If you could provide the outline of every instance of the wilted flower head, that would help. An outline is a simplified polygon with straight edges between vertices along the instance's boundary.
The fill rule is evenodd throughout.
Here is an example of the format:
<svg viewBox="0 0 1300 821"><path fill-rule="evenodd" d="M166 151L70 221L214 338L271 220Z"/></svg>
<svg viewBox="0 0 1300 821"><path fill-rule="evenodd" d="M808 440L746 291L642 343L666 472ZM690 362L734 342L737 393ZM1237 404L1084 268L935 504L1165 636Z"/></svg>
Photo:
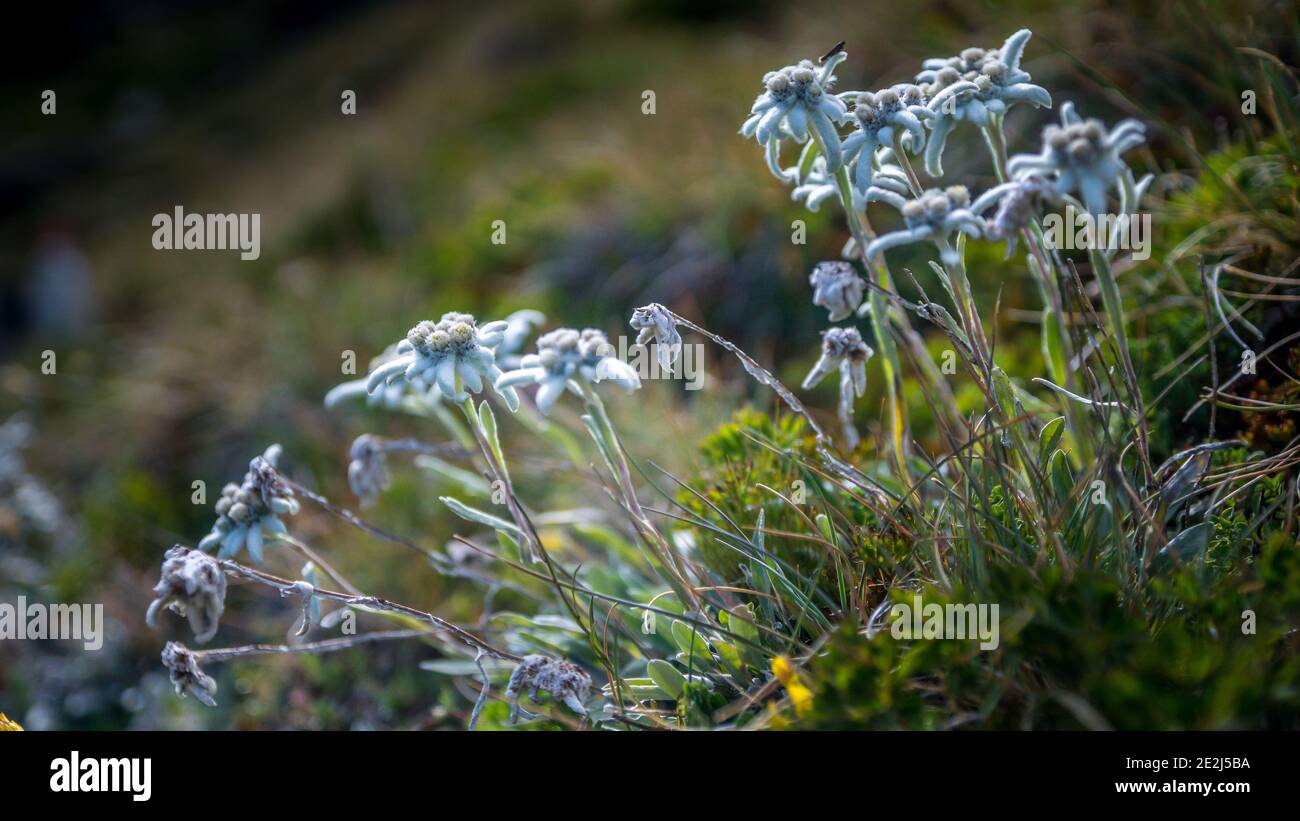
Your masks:
<svg viewBox="0 0 1300 821"><path fill-rule="evenodd" d="M512 386L524 384L539 384L536 398L537 406L544 414L548 413L571 380L590 382L612 381L630 391L641 388L637 371L617 357L605 334L599 330L562 328L546 333L538 339L538 353L523 357L519 369L500 374L497 381L497 390L513 390Z"/></svg>
<svg viewBox="0 0 1300 821"><path fill-rule="evenodd" d="M156 596L147 610L146 621L149 626L155 627L157 615L164 607L183 617L187 617L198 642L205 643L215 635L224 606L226 579L219 563L206 553L177 545L166 552L159 581L154 590Z"/></svg>
<svg viewBox="0 0 1300 821"><path fill-rule="evenodd" d="M1006 240L1008 256L1014 249L1018 232L1030 224L1039 211L1043 198L1055 198L1050 180L1036 174L1028 174L1017 180L996 186L978 197L970 208L972 212L980 216L996 203L998 208L992 219L986 220L984 234L987 239Z"/></svg>
<svg viewBox="0 0 1300 821"><path fill-rule="evenodd" d="M863 396L866 388L866 364L874 351L864 342L858 330L852 327L833 327L823 332L822 354L803 382L802 389L808 390L816 386L832 371L838 369L841 373L839 414L850 448L856 447L858 436L852 424L852 413L855 398Z"/></svg>
<svg viewBox="0 0 1300 821"><path fill-rule="evenodd" d="M818 263L814 268L809 279L814 290L813 304L828 309L830 321L835 322L842 320L853 314L862 302L865 283L851 263L843 261L828 261Z"/></svg>
<svg viewBox="0 0 1300 821"><path fill-rule="evenodd" d="M512 674L504 693L511 704L511 721L518 715L519 700L523 693L528 692L532 701L537 704L538 691L545 691L564 703L573 711L582 715L588 714L584 704L590 696L591 681L590 676L578 666L563 660L536 654L525 656Z"/></svg>
<svg viewBox="0 0 1300 821"><path fill-rule="evenodd" d="M956 57L926 59L923 64L924 70L917 77L929 99L929 107L934 115L930 121L932 132L926 154L926 172L935 177L942 175L941 157L949 134L957 122L964 120L983 127L1017 103L1028 102L1037 107L1052 107L1051 95L1045 89L1032 83L1030 75L1019 67L1026 44L1033 33L1027 29L1021 29L1009 37L999 49L968 48Z"/></svg>
<svg viewBox="0 0 1300 821"><path fill-rule="evenodd" d="M1077 114L1072 103L1068 102L1061 106L1061 125L1049 125L1044 129L1042 151L1037 155L1019 155L1009 160L1008 172L1017 179L1033 174L1047 175L1053 177L1053 189L1058 196L1077 192L1088 211L1096 215L1105 211L1108 191L1124 176L1132 173L1119 155L1145 142L1145 127L1137 120L1125 119L1109 130L1097 119L1084 120Z"/></svg>
<svg viewBox="0 0 1300 821"><path fill-rule="evenodd" d="M298 513L299 504L291 489L278 475L275 468L281 449L279 445L272 445L260 456L252 460L241 484L226 484L215 506L218 517L211 531L198 545L198 550L207 550L220 544L218 558L230 558L246 545L251 558L260 565L265 534L285 533L286 529L279 516Z"/></svg>
<svg viewBox="0 0 1300 821"><path fill-rule="evenodd" d="M162 663L168 671L177 696L191 695L204 704L211 707L216 707L215 693L217 689L216 681L201 670L192 652L184 645L178 642L167 642L161 654Z"/></svg>
<svg viewBox="0 0 1300 821"><path fill-rule="evenodd" d="M392 479L387 466L386 451L381 440L369 434L363 434L355 439L350 450L350 461L348 467L348 476L349 486L365 508L371 505L390 485Z"/></svg>
<svg viewBox="0 0 1300 821"><path fill-rule="evenodd" d="M653 303L635 310L629 322L630 327L638 331L637 345L645 345L652 337L656 344L658 361L666 368L670 368L681 352L682 339L671 316L663 306Z"/></svg>
<svg viewBox="0 0 1300 821"><path fill-rule="evenodd" d="M882 234L868 245L866 254L869 258L890 248L923 240L931 240L939 249L944 264L955 264L959 257L950 240L955 231L979 238L983 229L983 220L972 212L969 192L964 186L956 185L943 190L931 189L914 199L908 200L896 192L874 187L868 191L868 199L887 201L903 214L906 229Z"/></svg>
<svg viewBox="0 0 1300 821"><path fill-rule="evenodd" d="M872 184L878 160L876 156L877 148L893 146L896 135L904 135L903 143L910 152L917 153L925 146L926 138L923 122L936 116L926 105L925 94L919 86L908 84L902 84L875 92L863 92L856 96L852 119L858 129L843 141L844 162L853 162L852 182L857 190L864 193Z"/></svg>
<svg viewBox="0 0 1300 821"><path fill-rule="evenodd" d="M831 92L834 82L833 69L847 56L842 50L827 57L820 66L809 59L766 74L763 79L765 89L756 99L740 133L746 137L754 137L766 150L769 167L774 175L784 181L788 178L779 165L779 142L784 137L790 137L801 143L807 141L811 127L824 149L829 171L834 174L841 165L841 143L837 128L846 115L846 107L843 101Z"/></svg>
<svg viewBox="0 0 1300 821"><path fill-rule="evenodd" d="M503 342L509 324L503 321L490 322L479 328L472 315L449 311L438 322L422 321L407 332L406 338L397 344L398 357L371 370L366 386L371 393L381 390L382 386L403 380L422 392L436 386L443 396L455 402L463 402L472 394L482 391L484 378L493 385L501 372L495 361L494 348ZM518 408L518 398L514 391L497 389L512 411Z"/></svg>

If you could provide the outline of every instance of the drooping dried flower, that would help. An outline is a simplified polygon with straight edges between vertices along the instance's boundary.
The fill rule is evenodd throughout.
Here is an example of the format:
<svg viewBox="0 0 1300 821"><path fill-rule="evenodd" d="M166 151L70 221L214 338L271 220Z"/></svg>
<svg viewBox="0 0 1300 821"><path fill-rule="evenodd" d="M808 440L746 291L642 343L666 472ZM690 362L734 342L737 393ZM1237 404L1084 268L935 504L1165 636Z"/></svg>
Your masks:
<svg viewBox="0 0 1300 821"><path fill-rule="evenodd" d="M205 643L216 634L223 609L226 590L226 578L218 561L205 553L178 545L167 551L162 565L160 580L154 588L155 596L146 613L146 623L155 628L157 615L164 608L187 618L198 642Z"/></svg>
<svg viewBox="0 0 1300 821"><path fill-rule="evenodd" d="M182 696L191 695L203 704L212 707L217 706L215 695L217 688L215 680L203 672L193 654L186 646L178 642L167 642L161 654L162 663L169 673L170 679L177 695Z"/></svg>
<svg viewBox="0 0 1300 821"><path fill-rule="evenodd" d="M580 715L587 715L585 704L590 695L591 678L585 671L568 661L535 654L524 657L512 674L507 686L505 694L511 705L511 721L515 720L519 710L519 700L526 691L534 703L538 703L538 691L546 691Z"/></svg>
<svg viewBox="0 0 1300 821"><path fill-rule="evenodd" d="M363 434L355 439L350 450L350 461L348 467L348 476L349 486L361 502L363 507L368 507L391 485L391 475L387 467L386 452L381 440L369 434Z"/></svg>
<svg viewBox="0 0 1300 821"><path fill-rule="evenodd" d="M631 327L638 331L637 344L644 345L653 338L656 344L657 356L661 365L666 368L671 368L681 352L682 340L675 323L663 306L655 303L635 310L629 322Z"/></svg>
<svg viewBox="0 0 1300 821"><path fill-rule="evenodd" d="M854 400L866 393L866 363L873 354L873 350L864 342L858 330L852 327L833 327L823 332L822 353L802 384L803 390L811 390L836 368L841 372L839 414L850 448L856 447L858 435L852 423Z"/></svg>
<svg viewBox="0 0 1300 821"><path fill-rule="evenodd" d="M814 291L813 304L828 309L830 322L838 322L852 315L862 302L865 286L865 282L850 263L843 261L828 261L818 263L814 268L809 279Z"/></svg>

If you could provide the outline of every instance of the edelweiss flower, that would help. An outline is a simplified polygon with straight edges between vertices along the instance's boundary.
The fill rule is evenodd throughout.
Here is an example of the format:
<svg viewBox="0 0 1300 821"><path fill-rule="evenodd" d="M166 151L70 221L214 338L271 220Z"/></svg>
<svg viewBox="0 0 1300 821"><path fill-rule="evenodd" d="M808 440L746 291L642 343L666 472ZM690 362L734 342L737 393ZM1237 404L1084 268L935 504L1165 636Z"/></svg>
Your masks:
<svg viewBox="0 0 1300 821"><path fill-rule="evenodd" d="M813 304L828 309L830 322L837 322L851 316L862 302L865 283L851 264L844 261L828 261L819 263L814 268L809 279L814 291Z"/></svg>
<svg viewBox="0 0 1300 821"><path fill-rule="evenodd" d="M665 368L670 368L681 353L682 339L671 316L662 305L654 303L635 310L629 322L630 327L638 331L637 345L645 345L652 337L655 341L659 362Z"/></svg>
<svg viewBox="0 0 1300 821"><path fill-rule="evenodd" d="M593 329L585 329L580 332L574 329L562 328L547 333L538 339L538 353L523 357L519 369L500 374L495 385L499 391L523 384L540 384L536 397L537 408L547 415L572 379L590 382L612 381L630 391L640 388L639 376L633 368L617 358L614 349L603 332ZM576 393L581 393L576 386L569 388Z"/></svg>
<svg viewBox="0 0 1300 821"><path fill-rule="evenodd" d="M906 229L880 235L868 245L866 255L870 258L890 248L923 240L930 240L939 248L942 261L946 264L955 264L959 257L950 240L955 231L974 237L980 237L984 226L983 220L971 211L969 191L963 186L951 186L945 190L931 189L915 199L907 200L896 192L874 187L868 191L868 199L886 201L903 213Z"/></svg>
<svg viewBox="0 0 1300 821"><path fill-rule="evenodd" d="M250 556L257 564L262 562L264 534L284 533L287 529L278 516L298 513L299 503L292 491L279 477L275 469L281 449L279 445L271 445L263 455L253 459L241 485L227 484L215 506L218 517L211 531L197 546L199 550L207 550L219 544L218 558L231 558L246 544Z"/></svg>
<svg viewBox="0 0 1300 821"><path fill-rule="evenodd" d="M178 545L166 551L161 570L161 577L154 589L156 596L147 610L146 621L150 627L155 627L157 614L165 608L183 617L187 617L198 642L205 643L215 635L224 606L226 587L226 577L217 561L205 553Z"/></svg>
<svg viewBox="0 0 1300 821"><path fill-rule="evenodd" d="M929 107L934 115L930 122L932 130L926 154L926 172L935 178L942 174L941 158L949 134L958 122L964 120L979 126L989 125L992 117L1003 114L1015 103L1028 102L1037 107L1052 107L1051 95L1043 88L1031 83L1031 76L1019 67L1023 52L1032 32L1023 28L1009 37L999 49L968 48L957 57L928 59L923 62L924 69L916 78L929 98Z"/></svg>
<svg viewBox="0 0 1300 821"><path fill-rule="evenodd" d="M573 711L582 715L588 714L584 705L590 694L591 680L588 674L577 666L566 661L535 654L524 657L512 674L504 693L511 704L511 721L515 720L519 710L519 700L524 692L529 692L531 700L536 704L539 691L545 691L564 703Z"/></svg>
<svg viewBox="0 0 1300 821"><path fill-rule="evenodd" d="M873 183L877 148L892 147L895 136L899 133L905 134L906 147L914 154L921 151L927 141L923 122L936 116L925 104L926 100L923 90L916 85L902 84L873 93L865 91L856 97L853 119L859 128L843 141L843 161L853 163L853 184L858 191L864 193Z"/></svg>
<svg viewBox="0 0 1300 821"><path fill-rule="evenodd" d="M859 439L852 422L854 400L866 393L866 363L873 354L873 350L864 342L858 330L852 327L833 327L823 332L822 354L801 385L804 390L809 390L821 382L829 373L838 368L841 374L840 388L839 416L851 449L856 446Z"/></svg>
<svg viewBox="0 0 1300 821"><path fill-rule="evenodd" d="M815 131L823 147L830 173L838 172L841 162L841 143L837 128L846 115L846 106L840 98L830 92L834 82L833 69L848 55L840 51L824 60L820 68L809 59L764 75L765 91L758 96L740 132L745 137L753 137L765 147L769 166L773 174L783 181L789 179L779 165L779 142L784 137L790 137L801 143L808 141L810 127Z"/></svg>
<svg viewBox="0 0 1300 821"><path fill-rule="evenodd" d="M186 646L178 642L167 642L161 654L162 662L169 672L170 680L179 696L193 695L200 702L211 707L217 706L215 695L217 688L215 680L202 671L192 653Z"/></svg>
<svg viewBox="0 0 1300 821"><path fill-rule="evenodd" d="M1030 224L1038 212L1044 199L1056 199L1050 180L1036 174L1026 174L1021 179L995 186L976 198L970 210L981 217L995 202L999 206L992 220L986 220L984 233L986 238L994 240L1006 240L1008 256L1015 250L1018 231Z"/></svg>
<svg viewBox="0 0 1300 821"><path fill-rule="evenodd" d="M391 485L391 477L387 465L385 453L381 440L369 434L363 434L355 439L350 450L350 462L347 470L349 486L365 508L372 505L379 495Z"/></svg>
<svg viewBox="0 0 1300 821"><path fill-rule="evenodd" d="M436 323L426 320L417 324L397 346L398 357L375 368L368 377L367 388L372 394L390 383L404 381L423 392L435 384L442 395L454 402L463 402L473 393L481 392L484 378L492 385L502 372L495 362L494 348L504 340L509 323L502 321L490 322L479 328L471 315L449 311ZM496 389L512 411L518 408L518 398L513 390Z"/></svg>
<svg viewBox="0 0 1300 821"><path fill-rule="evenodd" d="M1126 174L1131 176L1131 171L1119 156L1125 152L1145 142L1145 126L1137 120L1125 119L1109 130L1097 119L1083 120L1076 112L1072 103L1068 102L1061 107L1061 126L1050 125L1043 131L1043 146L1039 155L1019 155L1009 160L1008 172L1017 179L1033 174L1053 176L1053 189L1058 196L1078 191L1086 209L1095 215L1105 211L1108 191Z"/></svg>

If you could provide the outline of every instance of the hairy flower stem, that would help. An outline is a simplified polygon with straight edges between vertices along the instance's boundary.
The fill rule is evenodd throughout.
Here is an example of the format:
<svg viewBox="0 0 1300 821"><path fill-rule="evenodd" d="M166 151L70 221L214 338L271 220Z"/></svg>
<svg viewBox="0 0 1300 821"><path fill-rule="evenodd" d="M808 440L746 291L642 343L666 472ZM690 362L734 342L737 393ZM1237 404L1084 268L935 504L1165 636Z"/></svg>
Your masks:
<svg viewBox="0 0 1300 821"><path fill-rule="evenodd" d="M315 654L339 651L373 642L428 637L431 632L426 629L408 629L404 630L379 631L294 645L280 645L258 644L224 648L200 649L190 649L190 653L198 662L219 662L244 657L265 655L302 654Z"/></svg>
<svg viewBox="0 0 1300 821"><path fill-rule="evenodd" d="M924 190L919 178L914 169L907 154L902 145L903 135L902 131L896 131L893 138L893 149L895 158L904 171L914 198L920 196Z"/></svg>
<svg viewBox="0 0 1300 821"><path fill-rule="evenodd" d="M902 400L901 371L898 354L889 328L887 304L881 290L893 292L887 269L883 265L873 266L864 253L870 240L853 204L852 187L847 168L841 165L835 177L845 216L859 251L867 267L868 277L874 275L878 288L872 288L867 303L875 338L881 355L882 371L887 391L887 399L890 410L890 430L893 442L893 450L900 481L907 483L910 477L907 461L909 439L906 410Z"/></svg>
<svg viewBox="0 0 1300 821"><path fill-rule="evenodd" d="M1035 216L1031 227L1021 228L1021 236L1030 259L1028 266L1038 285L1044 306L1042 329L1042 351L1054 383L1072 389L1074 380L1069 364L1074 357L1074 345L1064 318L1064 304L1051 255L1047 248L1043 229ZM1008 162L1003 115L997 114L983 130L998 183L1008 182L1007 166ZM1076 465L1091 463L1093 450L1092 441L1084 424L1080 409L1067 402L1064 406L1064 412L1072 441L1079 451L1075 456Z"/></svg>
<svg viewBox="0 0 1300 821"><path fill-rule="evenodd" d="M521 657L494 646L464 629L433 614L375 596L346 593L320 588L313 588L312 595L320 598L339 602L350 607L380 614L397 616L408 623L432 627L447 633L462 642L495 658L510 661L520 661ZM245 566L231 560L220 560L220 565L226 574L270 587L283 594L299 593L299 584L250 567Z"/></svg>
<svg viewBox="0 0 1300 821"><path fill-rule="evenodd" d="M660 564L670 571L667 575L680 601L687 602L697 611L702 607L677 553L644 513L632 482L630 469L620 441L599 395L588 384L579 384L592 422L588 426L593 438L615 480L622 503L632 518L640 535L656 554Z"/></svg>
<svg viewBox="0 0 1300 821"><path fill-rule="evenodd" d="M475 408L471 397L466 397L460 407L472 432L494 482L498 482L512 518L522 534L531 555L544 563L556 592L578 625L583 627L584 621L559 582L559 571L544 546L531 519L523 510L514 491L504 460L498 460L498 453Z"/></svg>
<svg viewBox="0 0 1300 821"><path fill-rule="evenodd" d="M1121 292L1106 254L1094 244L1089 250L1089 257L1102 294L1104 306L1121 359L1136 415L1135 426L1139 439L1139 454L1148 479L1152 476L1148 449L1144 402L1131 358L1125 325Z"/></svg>

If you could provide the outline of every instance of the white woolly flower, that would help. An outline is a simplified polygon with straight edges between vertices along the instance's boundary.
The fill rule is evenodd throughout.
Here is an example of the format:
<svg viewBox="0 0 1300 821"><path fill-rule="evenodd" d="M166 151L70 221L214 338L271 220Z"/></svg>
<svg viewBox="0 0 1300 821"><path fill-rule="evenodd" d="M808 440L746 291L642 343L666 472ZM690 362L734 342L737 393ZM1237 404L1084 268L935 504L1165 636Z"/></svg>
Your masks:
<svg viewBox="0 0 1300 821"><path fill-rule="evenodd" d="M511 721L515 720L519 711L519 700L526 691L534 703L538 703L538 691L548 692L578 714L587 715L585 704L590 695L591 681L590 676L578 666L564 660L533 654L523 658L510 677L505 694L511 705Z"/></svg>
<svg viewBox="0 0 1300 821"><path fill-rule="evenodd" d="M637 344L644 345L653 338L656 344L658 360L663 367L670 369L681 352L682 339L672 318L664 307L656 303L636 309L629 321L629 326L638 331Z"/></svg>
<svg viewBox="0 0 1300 821"><path fill-rule="evenodd" d="M852 315L862 302L865 286L865 282L850 263L843 261L828 261L817 263L808 279L814 290L813 304L828 309L830 322L838 322Z"/></svg>
<svg viewBox="0 0 1300 821"><path fill-rule="evenodd" d="M858 330L852 327L833 327L823 332L822 350L821 355L802 383L803 390L811 390L834 370L840 370L839 415L850 448L857 447L858 435L852 423L854 400L864 395L866 388L866 364L874 351L864 342Z"/></svg>
<svg viewBox="0 0 1300 821"><path fill-rule="evenodd" d="M192 653L186 646L178 642L167 642L161 654L162 663L169 673L170 680L179 696L191 695L204 704L211 707L217 706L215 695L217 688L215 680L202 671Z"/></svg>
<svg viewBox="0 0 1300 821"><path fill-rule="evenodd" d="M595 329L577 330L563 327L548 333L538 339L538 353L523 357L518 369L500 374L496 384L498 390L513 390L513 385L538 384L536 403L541 413L548 414L567 387L580 396L582 391L571 381L594 383L608 380L630 391L641 388L637 371L619 359L604 333Z"/></svg>
<svg viewBox="0 0 1300 821"><path fill-rule="evenodd" d="M296 514L300 506L291 489L279 477L275 468L281 449L279 445L272 445L260 456L252 460L241 484L227 483L214 507L218 516L211 531L197 546L199 550L207 550L219 545L218 558L231 558L243 547L247 547L250 557L257 563L262 563L264 536L286 532L286 528L279 516Z"/></svg>
<svg viewBox="0 0 1300 821"><path fill-rule="evenodd" d="M223 609L226 590L226 577L218 561L205 553L178 545L166 551L160 579L154 589L155 596L146 613L146 623L155 628L157 614L165 608L188 619L198 642L205 643L216 634Z"/></svg>
<svg viewBox="0 0 1300 821"><path fill-rule="evenodd" d="M740 132L743 136L755 138L766 150L769 168L776 177L785 182L788 178L779 165L780 140L789 137L800 143L808 141L810 130L815 131L824 149L829 171L834 174L841 165L841 142L837 128L846 116L847 110L843 101L830 91L834 84L833 69L847 56L842 50L824 59L820 66L809 60L768 73L763 78L765 89L756 99Z"/></svg>
<svg viewBox="0 0 1300 821"><path fill-rule="evenodd" d="M924 240L932 241L939 249L942 261L946 264L955 264L960 258L952 243L954 233L963 233L976 238L981 236L984 226L983 220L970 209L971 202L968 190L963 186L952 186L944 190L931 189L914 199L908 200L896 192L874 187L868 191L868 200L883 200L898 209L904 217L905 229L880 235L868 245L866 252L869 259L891 248Z"/></svg>
<svg viewBox="0 0 1300 821"><path fill-rule="evenodd" d="M928 105L934 116L928 120L932 130L925 156L926 172L935 178L942 174L942 154L951 130L962 120L983 127L1017 103L1027 102L1037 107L1051 108L1052 100L1047 90L1032 83L1031 76L1020 67L1021 58L1032 33L1029 29L1021 29L1009 37L1000 48L992 49L968 48L957 57L928 59L923 62L924 69L916 78L929 98Z"/></svg>
<svg viewBox="0 0 1300 821"><path fill-rule="evenodd" d="M795 201L802 201L810 211L817 212L824 201L839 197L839 187L833 176L827 173L824 158L819 156L811 164L806 174L799 176L798 169L790 169L792 178L797 178L798 183L792 191L791 198ZM875 167L872 174L873 185L905 195L910 191L908 179L902 168L894 164L894 155L892 149L881 149L875 153ZM854 211L862 211L867 203L864 191L853 185L851 190ZM858 161L863 161L865 157L859 156Z"/></svg>
<svg viewBox="0 0 1300 821"><path fill-rule="evenodd" d="M852 182L858 192L864 193L872 186L877 164L876 149L892 147L896 136L905 135L903 143L912 154L920 152L926 143L926 134L923 123L936 115L925 105L926 98L922 88L911 84L900 84L891 88L874 92L863 92L856 97L853 117L858 129L843 141L843 161L852 163Z"/></svg>
<svg viewBox="0 0 1300 821"><path fill-rule="evenodd" d="M397 344L398 357L371 370L366 387L372 394L388 384L405 381L423 393L435 386L443 396L454 402L463 402L473 393L481 392L484 380L493 385L501 372L495 361L494 348L503 342L509 324L503 321L490 322L478 328L472 315L449 311L438 322L422 321L408 332L406 338ZM518 408L518 398L513 390L496 388L512 412Z"/></svg>
<svg viewBox="0 0 1300 821"><path fill-rule="evenodd" d="M1108 192L1127 176L1131 181L1131 171L1120 157L1125 152L1145 142L1145 126L1137 120L1125 119L1109 130L1097 119L1084 120L1077 114L1072 103L1068 102L1061 106L1061 125L1048 125L1043 131L1043 147L1038 155L1019 155L1010 159L1007 170L1016 180L1035 174L1050 176L1053 180L1052 189L1058 196L1077 192L1089 213L1098 214L1105 212Z"/></svg>

